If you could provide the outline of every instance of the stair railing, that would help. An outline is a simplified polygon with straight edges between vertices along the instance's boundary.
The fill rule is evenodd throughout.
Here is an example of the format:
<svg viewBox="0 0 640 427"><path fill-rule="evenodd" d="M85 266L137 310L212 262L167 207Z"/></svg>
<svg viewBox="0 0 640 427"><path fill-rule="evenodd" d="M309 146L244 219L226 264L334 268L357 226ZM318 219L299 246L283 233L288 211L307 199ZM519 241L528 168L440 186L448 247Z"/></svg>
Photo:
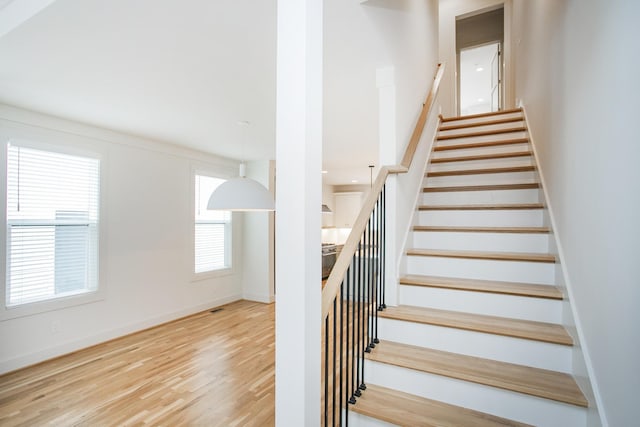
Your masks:
<svg viewBox="0 0 640 427"><path fill-rule="evenodd" d="M328 278L322 293L322 308L324 349L322 359L323 383L323 426L348 425L349 405L354 404L366 388L364 363L366 354L378 344L378 312L385 309L385 291L386 181L389 174L407 173L410 167L424 128L434 103L444 71L444 64L439 64L429 93L420 113L417 123L400 166L386 166L381 168Z"/></svg>

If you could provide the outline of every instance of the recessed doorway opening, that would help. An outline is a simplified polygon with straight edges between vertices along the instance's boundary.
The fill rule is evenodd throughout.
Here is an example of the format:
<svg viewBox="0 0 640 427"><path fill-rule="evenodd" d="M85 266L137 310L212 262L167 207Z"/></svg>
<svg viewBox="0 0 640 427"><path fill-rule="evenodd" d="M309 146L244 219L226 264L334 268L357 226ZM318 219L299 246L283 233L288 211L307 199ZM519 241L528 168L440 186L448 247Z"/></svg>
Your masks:
<svg viewBox="0 0 640 427"><path fill-rule="evenodd" d="M460 103L460 115L467 115L497 111L501 108L500 101L500 42L480 46L461 50L459 55Z"/></svg>
<svg viewBox="0 0 640 427"><path fill-rule="evenodd" d="M467 115L498 111L504 108L503 80L502 75L505 64L502 52L504 41L504 5L498 5L488 9L480 10L456 17L457 95L457 111L459 115Z"/></svg>

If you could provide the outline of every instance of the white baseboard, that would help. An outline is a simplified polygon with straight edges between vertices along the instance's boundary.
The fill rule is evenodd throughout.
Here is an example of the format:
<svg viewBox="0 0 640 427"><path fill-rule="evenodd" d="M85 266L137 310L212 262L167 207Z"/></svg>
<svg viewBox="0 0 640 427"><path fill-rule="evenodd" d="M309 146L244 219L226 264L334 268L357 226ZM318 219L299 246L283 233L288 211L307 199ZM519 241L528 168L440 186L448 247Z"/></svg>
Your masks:
<svg viewBox="0 0 640 427"><path fill-rule="evenodd" d="M24 355L11 359L0 362L0 375L9 372L29 366L102 343L107 341L146 329L222 305L242 299L242 295L237 294L220 298L194 306L173 312L154 317L122 327L99 333L92 336L77 340L68 342L36 352Z"/></svg>
<svg viewBox="0 0 640 427"><path fill-rule="evenodd" d="M250 293L243 293L242 295L242 299L269 304L269 303L273 303L275 300L275 296L266 294Z"/></svg>

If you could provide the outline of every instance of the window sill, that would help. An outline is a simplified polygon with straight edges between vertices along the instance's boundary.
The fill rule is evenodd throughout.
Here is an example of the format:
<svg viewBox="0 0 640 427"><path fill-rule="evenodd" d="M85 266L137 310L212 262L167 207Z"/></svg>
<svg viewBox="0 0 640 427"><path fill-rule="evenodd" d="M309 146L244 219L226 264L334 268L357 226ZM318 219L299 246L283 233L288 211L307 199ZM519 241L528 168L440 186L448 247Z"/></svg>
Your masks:
<svg viewBox="0 0 640 427"><path fill-rule="evenodd" d="M198 282L203 281L209 279L230 276L234 273L233 267L225 268L204 272L198 273L194 273L192 277L191 282Z"/></svg>
<svg viewBox="0 0 640 427"><path fill-rule="evenodd" d="M100 290L90 292L36 302L23 304L16 306L8 307L0 306L0 321L35 315L51 311L61 310L77 306L96 302L104 300L104 293Z"/></svg>

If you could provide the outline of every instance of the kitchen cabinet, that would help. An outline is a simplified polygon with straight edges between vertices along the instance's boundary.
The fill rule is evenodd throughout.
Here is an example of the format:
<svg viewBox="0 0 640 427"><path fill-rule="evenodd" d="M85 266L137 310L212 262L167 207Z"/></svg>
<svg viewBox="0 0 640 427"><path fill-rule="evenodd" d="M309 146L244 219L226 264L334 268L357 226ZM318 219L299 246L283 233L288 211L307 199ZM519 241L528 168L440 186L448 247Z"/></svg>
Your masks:
<svg viewBox="0 0 640 427"><path fill-rule="evenodd" d="M341 193L334 193L334 201L335 205L334 214L334 226L338 228L352 228L353 225L361 209L363 194L362 192L345 192Z"/></svg>

